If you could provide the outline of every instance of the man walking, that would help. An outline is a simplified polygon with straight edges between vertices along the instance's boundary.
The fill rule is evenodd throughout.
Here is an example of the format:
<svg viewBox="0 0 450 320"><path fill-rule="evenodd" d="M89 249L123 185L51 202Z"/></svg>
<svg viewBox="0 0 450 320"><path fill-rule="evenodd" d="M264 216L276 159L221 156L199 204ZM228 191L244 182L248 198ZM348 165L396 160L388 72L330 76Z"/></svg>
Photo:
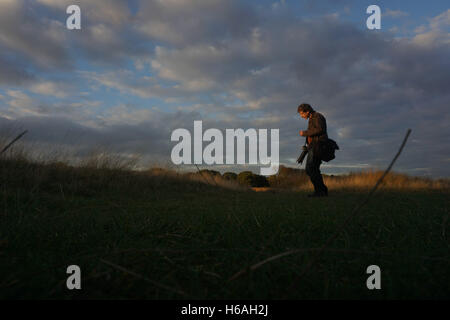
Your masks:
<svg viewBox="0 0 450 320"><path fill-rule="evenodd" d="M321 160L318 156L317 152L319 144L324 142L328 139L327 132L326 120L323 115L317 112L308 104L304 103L298 106L298 112L303 119L308 119L308 129L300 131L300 135L306 137L307 141L307 146L308 152L305 170L311 181L314 187L314 193L307 196L310 197L324 197L328 196L328 189L325 185L320 170Z"/></svg>

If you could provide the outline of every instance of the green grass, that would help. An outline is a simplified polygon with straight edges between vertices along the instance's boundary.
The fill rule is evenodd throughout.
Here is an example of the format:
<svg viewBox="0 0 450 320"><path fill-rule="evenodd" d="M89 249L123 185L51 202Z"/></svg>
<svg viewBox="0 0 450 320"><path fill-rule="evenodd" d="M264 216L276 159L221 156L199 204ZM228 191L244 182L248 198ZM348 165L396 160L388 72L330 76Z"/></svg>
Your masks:
<svg viewBox="0 0 450 320"><path fill-rule="evenodd" d="M450 266L449 193L441 191L385 190L376 193L359 214L320 257L307 275L300 277L301 272L313 255L313 249L320 247L364 196L364 192L330 190L330 198L309 199L301 192L255 193L221 188L173 176L152 176L120 170L73 168L62 165L39 165L26 162L2 160L0 164L0 298L7 299L101 299L108 298L131 299L315 299L437 299L450 298ZM65 286L67 265L80 265L82 273L82 290L69 291ZM229 278L239 271L270 257L290 250L302 248L306 250L274 260L230 282ZM366 267L373 264L380 265L382 290L369 291L366 287ZM134 274L119 270L118 265Z"/></svg>

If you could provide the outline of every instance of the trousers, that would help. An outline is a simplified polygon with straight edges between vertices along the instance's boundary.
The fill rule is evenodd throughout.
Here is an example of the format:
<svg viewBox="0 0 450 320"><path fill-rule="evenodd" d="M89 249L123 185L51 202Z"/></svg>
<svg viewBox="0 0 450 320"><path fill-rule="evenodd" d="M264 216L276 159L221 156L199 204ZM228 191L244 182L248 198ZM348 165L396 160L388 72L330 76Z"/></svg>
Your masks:
<svg viewBox="0 0 450 320"><path fill-rule="evenodd" d="M322 194L328 195L328 189L324 183L323 178L320 171L320 166L322 162L319 158L317 158L314 154L313 148L309 148L307 158L305 170L311 181L314 187L314 193L324 195Z"/></svg>

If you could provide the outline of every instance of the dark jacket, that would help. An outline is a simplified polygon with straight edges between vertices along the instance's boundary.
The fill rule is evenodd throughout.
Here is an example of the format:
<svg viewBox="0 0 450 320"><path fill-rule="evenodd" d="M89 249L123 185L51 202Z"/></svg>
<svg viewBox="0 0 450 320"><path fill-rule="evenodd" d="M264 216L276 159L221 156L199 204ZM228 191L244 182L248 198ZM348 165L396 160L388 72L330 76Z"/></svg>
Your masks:
<svg viewBox="0 0 450 320"><path fill-rule="evenodd" d="M320 113L314 111L311 116L308 122L308 128L305 132L308 142L308 148L310 148L317 144L317 142L323 142L328 139L327 132L326 118Z"/></svg>

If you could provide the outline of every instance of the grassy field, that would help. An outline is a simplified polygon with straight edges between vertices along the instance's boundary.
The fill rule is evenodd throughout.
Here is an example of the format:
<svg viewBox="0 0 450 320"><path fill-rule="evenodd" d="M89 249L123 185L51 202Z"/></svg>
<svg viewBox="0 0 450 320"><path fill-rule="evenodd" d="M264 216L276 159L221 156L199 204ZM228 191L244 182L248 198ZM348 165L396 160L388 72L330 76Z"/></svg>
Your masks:
<svg viewBox="0 0 450 320"><path fill-rule="evenodd" d="M18 160L0 160L0 299L48 298L53 299L135 298L160 299L439 299L450 297L449 190L385 189L378 191L360 213L325 251L307 275L299 276L313 255L364 196L368 190L330 188L330 198L307 199L307 191L253 192L247 189L216 186L170 174L158 174L86 167L74 168L62 164L40 165ZM66 267L73 264L80 266L82 274L82 290L66 290ZM368 290L366 286L366 267L374 264L381 267L381 290ZM268 262L231 281L233 275L268 258L294 249L304 250Z"/></svg>

